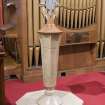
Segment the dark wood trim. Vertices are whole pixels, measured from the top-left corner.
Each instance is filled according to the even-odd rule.
[[[3,58],[5,53],[4,52],[0,44],[0,103],[1,105],[5,105],[4,101],[5,103],[4,98],[4,65]]]

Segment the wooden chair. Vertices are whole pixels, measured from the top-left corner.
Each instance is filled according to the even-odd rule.
[[[6,23],[0,27],[0,33],[3,37],[2,38],[5,49],[8,54],[13,58],[15,59],[11,60],[15,62],[11,62],[14,64],[5,64],[5,77],[7,78],[11,75],[15,75],[20,78],[20,63],[19,65],[20,61],[19,57],[20,53],[19,40],[17,32],[17,18],[16,9],[15,5],[13,1],[9,1],[11,2],[8,2],[6,6],[7,6],[9,14],[9,18],[7,23],[3,22]],[[7,61],[6,59],[5,62]],[[7,58],[8,60],[8,57]]]

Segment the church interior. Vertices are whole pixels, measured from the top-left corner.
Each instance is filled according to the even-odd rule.
[[[57,82],[56,89],[64,91],[71,92],[77,96],[84,101],[84,105],[105,105],[104,96],[105,98],[105,14],[104,9],[105,11],[105,0],[54,0],[58,2],[58,6],[54,11],[54,25],[62,32],[55,32],[55,34],[60,34],[59,38],[60,42],[59,43],[59,48],[55,50],[60,52],[56,52],[59,56],[55,57],[54,47],[51,53],[48,53],[49,50],[43,48],[45,43],[52,46],[54,42],[48,42],[54,40],[53,37],[57,35],[52,35],[50,39],[44,42],[42,40],[40,34],[46,34],[48,38],[50,28],[48,27],[43,31],[48,21],[46,17],[51,9],[46,9],[49,8],[45,4],[45,9],[48,12],[44,11],[43,6],[40,1],[47,1],[54,1],[52,0],[0,0],[0,105],[27,105],[25,104],[20,104],[16,103],[21,97],[28,92],[40,90],[44,88],[43,81],[42,83],[44,73],[43,70],[44,66],[47,69],[53,66],[57,69]],[[49,62],[53,62],[51,66]],[[49,57],[52,58],[49,61]],[[75,103],[70,105],[76,105]],[[59,58],[57,62],[57,57]],[[50,66],[45,66],[49,64]],[[77,105],[82,105],[81,103]]]

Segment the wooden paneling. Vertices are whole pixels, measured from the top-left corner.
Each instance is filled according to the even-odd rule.
[[[62,70],[69,69],[69,70],[73,68],[77,68],[82,67],[90,66],[94,65],[96,61],[96,57],[94,51],[95,53],[95,44],[86,44],[82,45],[74,45],[68,46],[70,45],[63,47],[62,46],[60,50],[59,65],[59,69]]]
[[[97,36],[96,29],[96,25],[96,24],[89,27],[81,29],[75,30],[68,29],[60,27],[59,27],[63,32],[62,36],[61,37],[61,46],[66,45],[72,45],[81,44],[92,43],[96,43],[96,34]]]

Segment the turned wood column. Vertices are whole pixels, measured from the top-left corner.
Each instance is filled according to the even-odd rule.
[[[0,105],[5,105],[4,102],[4,66],[3,61],[4,55],[4,51],[1,45],[0,46]]]

